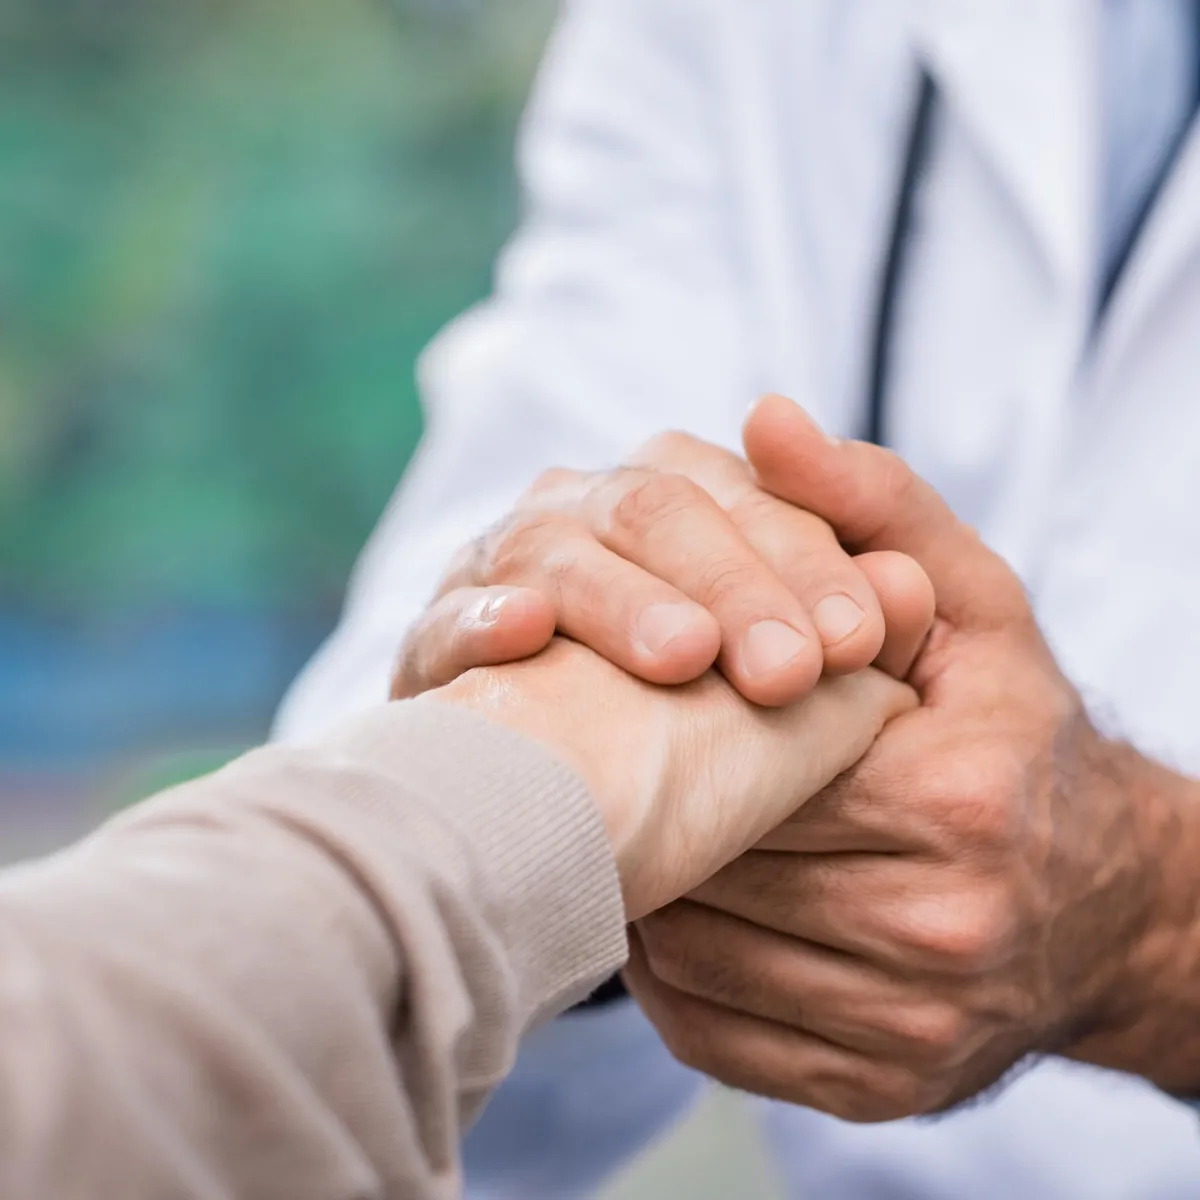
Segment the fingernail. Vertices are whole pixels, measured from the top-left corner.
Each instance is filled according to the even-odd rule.
[[[805,649],[808,639],[792,627],[778,620],[765,620],[757,623],[748,630],[744,638],[742,648],[742,664],[745,671],[752,677],[776,672],[789,664]]]
[[[464,615],[464,623],[469,626],[480,626],[485,627],[493,625],[498,621],[502,611],[511,596],[506,593],[483,596],[469,607]]]
[[[865,612],[855,601],[845,594],[837,594],[826,597],[817,604],[813,611],[813,621],[825,645],[837,643],[850,635],[861,625],[865,618]]]
[[[675,603],[652,604],[643,610],[637,622],[636,636],[645,650],[656,656],[663,653],[672,642],[695,627],[695,609],[691,605]]]

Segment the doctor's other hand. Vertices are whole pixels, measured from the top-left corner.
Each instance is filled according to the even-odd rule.
[[[929,581],[909,558],[888,552],[850,559],[826,522],[760,491],[742,458],[685,434],[669,432],[648,442],[621,467],[605,472],[548,471],[528,490],[511,514],[465,548],[449,569],[431,606],[408,634],[395,677],[393,695],[403,699],[444,683],[471,667],[519,659],[542,649],[557,629],[649,683],[678,684],[698,678],[714,664],[744,697],[765,706],[787,705],[805,696],[822,673],[849,674],[872,663],[903,677],[929,627],[933,603]]]
[[[1058,1053],[1140,1073],[1171,1089],[1200,1085],[1200,962],[1194,929],[1200,867],[1197,786],[1098,734],[1040,634],[1019,581],[900,459],[872,445],[829,442],[790,401],[768,397],[746,421],[745,446],[764,488],[826,519],[848,546],[909,553],[928,571],[938,599],[934,627],[909,676],[922,705],[889,725],[864,759],[757,846],[679,902],[639,923],[626,983],[678,1058],[730,1084],[864,1122],[942,1111],[992,1085],[1028,1054]]]
[[[541,654],[518,663],[472,670],[428,697],[470,709],[541,743],[579,773],[597,802],[615,857],[630,921],[678,898],[748,848],[864,754],[888,721],[915,706],[913,690],[875,669],[819,681],[804,701],[782,710],[752,706],[713,671],[691,684],[670,688],[643,683],[578,644],[557,637]]]

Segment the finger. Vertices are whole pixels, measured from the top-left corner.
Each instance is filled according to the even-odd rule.
[[[708,492],[728,513],[741,534],[806,608],[822,642],[825,671],[849,674],[874,662],[884,641],[885,627],[883,614],[869,579],[841,546],[826,522],[761,491],[744,459],[685,434],[671,432],[652,439],[629,461],[633,464],[684,475]]]
[[[636,923],[647,965],[656,979],[675,990],[721,1006],[807,1032],[843,1048],[910,1064],[969,1049],[960,1012],[928,986],[915,985],[881,971],[863,959],[781,934],[730,915],[683,901],[668,906]]]
[[[601,476],[585,497],[581,509],[582,520],[601,542],[616,554],[656,574],[713,614],[721,629],[720,670],[742,695],[755,703],[772,706],[793,703],[809,692],[824,668],[821,643],[804,606],[745,540],[729,517],[707,492],[683,476],[631,468]]]
[[[934,709],[920,707],[896,716],[852,768],[842,773],[790,817],[770,831],[758,845],[759,849],[810,855],[899,854],[944,859],[947,847],[945,810],[962,811],[957,796],[930,804],[954,785],[944,770],[931,773],[929,765],[943,760],[946,753],[944,723]],[[925,802],[914,806],[911,798],[922,795]]]
[[[472,668],[519,660],[539,653],[549,642],[555,631],[555,611],[546,596],[528,589],[498,586],[486,588],[466,588],[453,591],[433,603],[408,631],[392,678],[391,699],[406,699],[449,683]]]
[[[864,753],[890,718],[915,703],[913,691],[875,669],[852,676],[824,678],[803,702],[781,709],[758,708],[741,701],[726,682],[711,674],[684,691],[655,693],[664,728],[668,731],[666,750],[673,764],[671,776],[676,795],[686,799],[662,812],[651,827],[638,888],[640,910],[629,912],[632,919],[678,898],[752,846]]]
[[[908,973],[929,972],[962,980],[996,968],[1011,952],[1011,906],[1001,884],[980,877],[974,864],[932,867],[928,861],[908,856],[767,854],[757,850],[732,863],[688,894],[691,900],[790,936],[867,959],[881,968]]]
[[[877,752],[878,746],[870,749],[859,763],[840,775],[788,818],[769,831],[756,845],[758,850],[811,855],[836,854],[895,854],[918,850],[904,825],[898,831],[894,808],[870,781],[877,773],[864,780],[862,776],[872,765]],[[896,780],[895,794],[905,796],[903,784]]]
[[[823,645],[825,670],[834,674],[854,673],[875,661],[884,645],[886,628],[880,602],[869,579],[838,542],[830,527],[823,520],[777,500],[754,486],[729,512],[743,536],[776,572],[807,609]]]
[[[830,440],[797,405],[779,396],[766,396],[747,417],[742,436],[748,457],[764,489],[829,521],[843,542],[862,550],[895,550],[912,556],[931,577],[940,612],[956,625],[994,628],[1002,626],[1027,607],[1018,581],[1004,561],[986,549],[972,530],[960,523],[936,491],[893,453],[871,444]]]
[[[898,951],[891,917],[923,881],[910,860],[900,857],[849,853],[832,855],[773,853],[755,849],[732,862],[688,893],[689,900],[779,933],[881,963],[893,963],[905,956]]]
[[[880,605],[886,625],[886,635],[875,665],[899,679],[906,677],[932,630],[936,604],[932,584],[923,569],[909,556],[890,551],[877,551],[860,555],[853,561],[871,585]]]
[[[697,746],[696,763],[706,773],[697,783],[726,798],[727,820],[735,816],[734,801],[740,798],[749,807],[748,840],[739,849],[747,848],[789,817],[798,820],[804,804],[864,756],[886,725],[912,709],[916,702],[914,692],[873,668],[853,676],[824,678],[805,701],[778,712],[752,712],[753,719],[736,739],[738,753],[713,755],[712,750]],[[695,735],[707,741],[729,735],[728,723],[718,720],[698,723]]]
[[[740,1090],[818,1109],[846,1119],[862,1121],[887,1120],[924,1110],[925,1096],[913,1094],[913,1081],[908,1072],[830,1043],[811,1033],[718,1005],[677,990],[655,978],[636,930],[630,937],[630,958],[623,975],[627,986],[674,1056],[684,1064]]]
[[[861,1034],[847,1018],[858,991],[883,988],[890,994],[885,977],[858,958],[814,946],[724,912],[682,900],[637,921],[638,938],[647,965],[655,979],[684,994],[810,1033],[847,1048],[879,1048],[854,1046],[854,1038]],[[839,1011],[833,1016],[827,1012],[831,1005]]]
[[[503,583],[536,591],[549,598],[558,630],[592,649],[616,665],[649,682],[667,685],[694,681],[713,665],[721,646],[721,629],[715,617],[672,585],[600,544],[591,532],[567,517],[525,513],[515,515],[478,540],[471,553],[462,556],[443,582],[443,587]]]

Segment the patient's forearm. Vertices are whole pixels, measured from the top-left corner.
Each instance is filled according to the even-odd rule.
[[[8,1200],[90,1200],[226,1196],[247,1200],[456,1196],[462,1124],[511,1065],[518,1039],[529,1023],[578,999],[624,961],[625,939],[619,884],[599,816],[581,781],[533,744],[478,717],[431,701],[380,709],[311,749],[267,749],[134,810],[73,850],[0,876],[0,1194]]]

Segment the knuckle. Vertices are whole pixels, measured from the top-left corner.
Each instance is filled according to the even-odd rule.
[[[678,1062],[727,1087],[755,1095],[806,1104],[808,1098],[804,1080],[790,1078],[786,1069],[780,1070],[780,1057],[786,1058],[786,1052],[777,1045],[748,1043],[735,1031],[731,1031],[718,1015],[689,1013],[671,1022],[670,1030],[659,1024],[658,1030],[667,1049]]]
[[[392,672],[389,691],[389,697],[392,701],[410,698],[419,694],[423,690],[422,681],[415,667],[413,645],[410,639],[406,639],[396,657]]]
[[[795,1104],[807,1104],[807,1093],[803,1082],[797,1082],[780,1073],[777,1064],[765,1055],[757,1058],[751,1055],[730,1053],[718,1049],[709,1054],[705,1063],[699,1068],[705,1075],[728,1088],[748,1094]]]
[[[745,855],[725,868],[713,879],[717,884],[724,887],[730,899],[735,901],[739,899],[749,904],[753,912],[765,921],[773,924],[794,912],[798,887],[804,882],[806,874],[810,877],[821,870],[820,864],[804,861],[794,863],[789,857],[754,853]]]
[[[648,528],[706,501],[706,493],[683,475],[630,468],[620,473],[617,485],[618,491],[609,511],[606,527],[609,534],[621,539],[640,539]]]
[[[900,456],[889,450],[882,450],[879,454],[879,472],[883,494],[894,511],[904,511],[910,506],[917,493],[918,478]]]
[[[563,630],[568,633],[572,624],[583,618],[604,623],[611,631],[631,627],[634,620],[633,613],[641,596],[635,582],[631,585],[628,563],[605,565],[582,564],[571,553],[550,551],[543,563],[544,588],[557,599]]]
[[[809,566],[825,567],[833,564],[832,554],[826,553],[833,551],[845,562],[849,559],[834,540],[831,545],[821,534],[822,529],[829,531],[823,522],[786,504],[755,486],[747,486],[729,508],[730,519],[761,549],[785,562],[803,562],[805,575],[809,574]]]
[[[690,1012],[680,1012],[668,1001],[655,1016],[655,1025],[659,1035],[671,1056],[683,1065],[713,1077],[719,1077],[720,1066],[714,1055],[714,1046],[720,1043],[705,1016]]]
[[[641,925],[642,938],[651,972],[662,982],[675,989],[699,996],[721,995],[726,991],[731,972],[714,953],[710,938],[698,936],[688,920],[668,909],[644,919]]]
[[[762,591],[764,583],[764,571],[753,562],[719,558],[702,565],[697,576],[697,600],[707,605],[719,603],[726,599],[733,600],[747,597],[756,590]]]
[[[546,560],[548,547],[565,533],[564,523],[557,514],[518,510],[494,524],[478,542],[474,575],[478,583],[493,583],[510,582],[520,578],[534,566],[540,565]]]
[[[469,586],[473,585],[483,558],[484,546],[490,531],[485,531],[459,547],[449,561],[431,600],[431,605],[451,590],[455,590],[460,586]]]
[[[992,968],[1007,957],[1012,943],[1015,924],[1006,897],[989,889],[968,897],[951,893],[909,908],[901,939],[926,962],[936,969],[952,974],[975,974]]]
[[[524,494],[528,498],[537,498],[543,501],[562,489],[578,482],[581,474],[571,469],[556,466],[541,470]]]
[[[857,1123],[870,1123],[890,1119],[891,1105],[878,1083],[878,1077],[882,1072],[863,1063],[847,1063],[809,1083],[807,1101],[812,1106],[841,1120]]]
[[[776,853],[761,853],[751,850],[727,865],[700,886],[694,894],[702,898],[701,902],[729,912],[740,914],[759,926],[787,933],[805,916],[803,903],[798,903],[798,897],[812,887],[814,879],[824,882],[823,865],[799,855]],[[742,703],[729,687],[719,686],[713,697],[737,708]]]
[[[418,695],[436,685],[430,658],[435,655],[438,638],[438,606],[435,605],[419,618],[404,637],[394,661],[389,695],[392,700],[406,699]]]
[[[967,848],[1003,848],[1012,842],[1018,809],[1017,799],[1024,796],[1026,785],[1023,769],[1013,748],[993,744],[978,747],[968,756],[960,757],[954,766],[943,770],[934,781],[930,792],[941,826],[956,850]]]
[[[714,449],[694,436],[680,430],[668,430],[655,435],[643,443],[638,449],[635,456],[637,461],[646,464],[657,464],[670,465],[687,459],[698,453]]]
[[[675,928],[676,922],[669,906],[642,918],[638,923],[639,934],[649,968],[655,977],[665,983],[674,984],[681,974],[681,962],[686,959],[686,952],[681,949],[683,938]]]
[[[693,479],[704,478],[730,483],[749,483],[751,476],[750,468],[743,458],[726,448],[703,440],[691,434],[677,430],[671,430],[656,435],[643,444],[629,459],[629,465],[647,467],[665,472],[677,472]]]
[[[1042,726],[1058,731],[1054,745],[1056,749],[1076,748],[1081,737],[1084,741],[1095,731],[1080,693],[1060,675],[1051,656],[1050,661],[1054,676],[1051,686],[1043,692]]]
[[[730,507],[730,514],[738,524],[753,526],[758,533],[776,534],[782,540],[786,538],[789,555],[817,561],[827,556],[842,563],[848,563],[851,557],[840,547],[831,528],[825,520],[813,514],[797,508],[754,485],[749,483]]]
[[[932,1107],[933,1088],[917,1073],[903,1068],[885,1068],[875,1072],[868,1086],[857,1089],[847,1099],[851,1109],[844,1118],[859,1123],[874,1123],[889,1122],[923,1114]]]
[[[955,1058],[968,1039],[970,1032],[969,1023],[964,1013],[958,1008],[948,1003],[937,1002],[918,1007],[904,1009],[895,1022],[895,1032],[920,1061],[939,1063]]]
[[[810,1102],[823,1111],[848,1122],[863,1124],[874,1124],[903,1119],[930,1111],[934,1103],[934,1093],[927,1081],[914,1071],[888,1064],[863,1063],[852,1068],[847,1067],[835,1077],[823,1081]]]

